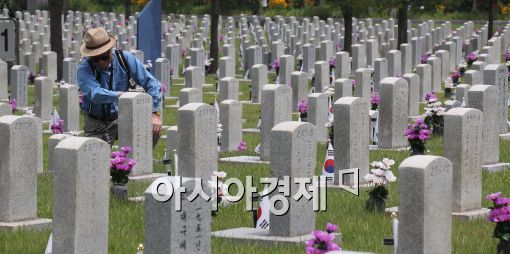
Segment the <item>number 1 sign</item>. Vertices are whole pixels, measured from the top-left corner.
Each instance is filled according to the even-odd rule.
[[[0,59],[7,60],[12,59],[12,60],[16,59],[15,48],[16,48],[15,39],[15,24],[12,20],[4,19],[0,19]]]

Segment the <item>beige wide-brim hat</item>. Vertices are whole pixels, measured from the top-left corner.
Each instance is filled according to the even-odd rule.
[[[100,28],[95,28],[89,29],[86,33],[82,44],[80,50],[82,55],[86,57],[90,57],[100,55],[104,53],[113,48],[116,44],[116,40],[114,36],[108,35],[107,31],[102,27],[98,27]]]

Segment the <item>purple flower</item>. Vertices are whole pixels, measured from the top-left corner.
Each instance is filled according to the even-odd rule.
[[[461,73],[458,71],[457,71],[453,73],[451,77],[453,78],[451,79],[459,79],[461,77]]]
[[[477,60],[477,56],[476,52],[473,52],[469,53],[467,57],[468,61],[469,63],[469,61],[473,62]]]
[[[336,68],[336,60],[333,56],[332,58],[330,58],[328,62],[329,62],[330,69],[332,69]]]
[[[352,87],[355,88],[356,86],[356,80],[352,80]]]
[[[336,250],[341,250],[341,248],[332,240],[336,237],[331,233],[338,230],[338,226],[333,224],[328,223],[326,226],[327,231],[314,230],[312,233],[313,239],[305,241],[305,249],[306,253],[313,254],[320,254],[325,253]]]
[[[123,146],[122,148],[121,146],[121,151],[125,153],[123,154],[127,154],[130,153],[133,149],[132,147],[128,146]]]
[[[371,97],[371,103],[373,108],[374,106],[377,107],[380,102],[380,98],[378,94],[379,93],[374,93]]]
[[[277,57],[274,62],[270,65],[270,69],[273,68],[276,70],[274,71],[279,71],[280,65],[279,59]]]
[[[219,36],[218,34],[218,39],[221,43],[224,39],[224,36],[220,34]]]
[[[323,231],[318,230],[314,230],[312,233],[312,234],[316,239],[317,240],[323,242],[327,242],[332,240],[333,238],[334,240],[334,235],[328,233]]]
[[[505,57],[506,61],[510,61],[510,53],[508,50],[505,54]]]
[[[242,152],[246,150],[247,149],[246,144],[246,142],[242,141],[238,144],[237,149],[237,151]]]
[[[431,55],[432,54],[429,53],[422,55],[420,59],[421,64],[426,64],[428,59]]]
[[[428,128],[427,124],[425,124],[423,119],[419,118],[417,118],[414,124],[410,124],[404,132],[404,134],[410,142],[416,140],[420,140],[418,141],[424,142],[430,139],[431,135],[431,131]]]
[[[181,55],[184,56],[186,55],[187,50],[184,46],[181,50]]]
[[[494,202],[495,204],[499,206],[501,205],[505,205],[510,204],[510,198],[496,198]]]
[[[430,92],[432,93],[427,93],[425,97],[425,100],[430,103],[431,102],[433,102],[437,101],[437,96],[433,93],[435,92]]]
[[[493,201],[501,196],[503,194],[500,192],[495,192],[497,193],[488,194],[486,197],[487,200],[489,200]]]
[[[8,102],[11,107],[13,115],[17,109],[17,104],[16,99],[12,98],[14,99],[9,100],[9,102]]]
[[[331,234],[332,233],[337,231],[338,230],[338,226],[334,224],[330,223],[327,223],[326,226],[326,231]]]
[[[305,101],[303,100],[299,102],[297,106],[298,106],[298,111],[301,113],[306,113],[308,110],[308,103]]]

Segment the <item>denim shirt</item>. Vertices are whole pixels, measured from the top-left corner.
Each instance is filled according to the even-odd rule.
[[[110,66],[107,70],[103,70],[97,69],[100,83],[96,78],[95,73],[87,59],[83,60],[78,67],[77,74],[78,84],[83,95],[83,102],[81,106],[82,110],[86,113],[90,113],[94,116],[103,118],[107,118],[117,114],[119,109],[118,104],[119,100],[118,91],[124,92],[128,90],[129,86],[129,82],[127,74],[124,70],[116,56],[114,49],[112,49],[112,56],[113,60]],[[148,72],[140,61],[135,58],[133,54],[123,51],[124,57],[127,63],[131,76],[138,85],[142,86],[147,93],[152,96],[153,101],[152,108],[152,112],[160,111],[161,95],[161,83]],[[109,90],[108,84],[109,82],[109,74],[113,69],[113,75],[112,90]],[[103,106],[106,110],[106,115],[103,114]]]

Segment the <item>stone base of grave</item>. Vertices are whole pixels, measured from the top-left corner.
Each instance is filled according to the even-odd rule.
[[[242,78],[244,79],[238,79],[239,82],[252,82],[252,80],[250,79],[246,79]]]
[[[203,94],[216,95],[220,94],[217,92],[203,92]]]
[[[490,211],[490,209],[486,208],[479,208],[481,209],[477,209],[463,212],[454,212],[452,213],[453,217],[462,220],[470,220],[482,218],[486,218]]]
[[[260,105],[260,103],[253,102],[249,101],[239,101],[243,104],[254,105]]]
[[[184,83],[175,83],[173,84],[171,85],[173,86],[184,86]]]
[[[202,86],[203,88],[206,87],[213,87],[213,84],[204,83]]]
[[[299,236],[291,237],[271,236],[268,229],[262,229],[242,227],[212,232],[212,236],[220,238],[225,238],[234,240],[238,242],[255,243],[267,245],[281,244],[281,243],[301,245],[308,240],[313,239],[313,236],[310,234]],[[340,233],[335,233],[335,242],[340,243],[342,237]]]
[[[509,141],[510,141],[510,132],[505,134],[500,134],[499,137],[504,140]]]
[[[146,181],[155,179],[160,177],[167,176],[167,174],[163,173],[150,173],[152,174],[148,174],[133,176],[129,176],[129,181]]]
[[[166,101],[167,100],[172,99],[178,99],[178,97],[174,96],[165,96]]]
[[[263,161],[257,156],[235,156],[237,157],[232,157],[220,158],[219,160],[223,162],[244,163],[257,164],[269,164],[269,161]]]
[[[390,214],[390,215],[394,212],[398,214],[398,207],[390,207],[385,209],[385,213]]]
[[[242,131],[248,133],[260,133],[260,129],[256,128],[245,128],[247,129],[243,129]]]
[[[495,163],[497,164],[484,165],[483,164],[482,169],[489,172],[496,172],[505,170],[510,169],[510,163]]]
[[[464,212],[452,212],[452,216],[459,219],[464,220],[471,220],[481,218],[486,218],[488,213],[490,212],[490,209],[484,208],[479,208],[481,209],[477,209]],[[385,213],[390,214],[390,215],[394,212],[398,214],[398,207],[391,207],[385,209]]]
[[[74,136],[78,136],[84,133],[83,131],[74,131],[70,132],[64,132],[64,134],[69,134]],[[52,135],[53,135],[53,132],[50,130],[43,130],[43,134]]]
[[[26,220],[22,221],[10,222],[0,222],[0,231],[15,231],[20,229],[31,230],[35,231],[36,230],[41,230],[51,228],[52,219],[40,218],[36,218],[34,219]]]
[[[241,201],[241,200],[237,202],[231,202],[225,198],[219,203],[219,206],[223,207],[227,207],[236,203],[242,202]],[[145,196],[139,196],[135,197],[130,197],[129,196],[128,201],[133,202],[144,202],[145,200]]]
[[[372,151],[379,150],[383,150],[400,151],[407,151],[411,148],[409,147],[399,148],[389,149],[383,148],[379,148],[379,146],[377,145],[369,145],[369,150]]]
[[[163,107],[165,107],[166,108],[173,109],[177,109],[180,107],[176,105],[168,105]]]

